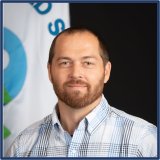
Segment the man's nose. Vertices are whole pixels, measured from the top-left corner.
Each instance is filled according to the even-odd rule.
[[[76,63],[74,64],[73,65],[70,71],[69,77],[72,78],[82,78],[83,76],[82,66],[80,64]]]

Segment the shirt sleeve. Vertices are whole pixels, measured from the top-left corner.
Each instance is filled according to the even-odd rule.
[[[142,134],[141,139],[140,137],[137,153],[138,158],[139,156],[142,157],[157,157],[157,127],[156,127],[152,125],[151,126],[147,126],[143,133]]]
[[[18,142],[18,137],[17,137],[12,144],[8,150],[7,149],[6,157],[19,157],[17,156]]]

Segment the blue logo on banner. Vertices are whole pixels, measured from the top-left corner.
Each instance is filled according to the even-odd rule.
[[[49,23],[48,28],[50,33],[55,36],[59,34],[59,33],[65,29],[65,24],[63,20],[61,19],[56,19],[56,21],[54,23],[54,27],[53,26],[53,24],[51,23]],[[52,28],[52,26],[54,29],[55,26],[55,28],[53,31]]]
[[[54,23],[50,22],[48,25],[48,29],[50,34],[52,34],[54,36],[58,35],[59,33],[65,29],[65,24],[63,20],[59,18],[58,17],[55,21],[54,19]],[[33,6],[37,13],[38,13],[42,15],[48,14],[51,10],[53,5],[53,3],[39,2],[37,3],[31,2],[29,3]]]
[[[42,14],[47,14],[51,9],[52,8],[52,4],[50,3],[48,3],[44,2],[46,3],[40,2],[37,3],[31,2],[30,3],[35,9],[38,13],[44,15]],[[43,9],[43,7],[44,7],[44,8]]]
[[[27,68],[27,64],[26,55],[24,48],[21,41],[20,40],[12,31],[6,28],[4,28],[4,48],[3,48],[8,54],[9,59],[9,63],[8,64],[4,70],[4,82],[3,86],[4,98],[4,105],[8,103],[18,95],[22,88],[25,80]]]

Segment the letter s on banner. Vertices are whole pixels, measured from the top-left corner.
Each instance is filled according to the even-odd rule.
[[[63,20],[61,19],[56,19],[56,20],[53,25],[51,22],[48,24],[48,29],[51,34],[55,36],[65,29],[65,24]],[[54,28],[53,26],[54,24]]]

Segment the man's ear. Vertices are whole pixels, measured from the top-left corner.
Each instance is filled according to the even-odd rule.
[[[52,82],[51,73],[51,66],[48,62],[47,69],[48,67],[48,76],[50,81]]]
[[[106,82],[108,81],[110,77],[111,67],[111,63],[112,62],[108,61],[105,66],[105,74],[104,83],[108,83]]]

